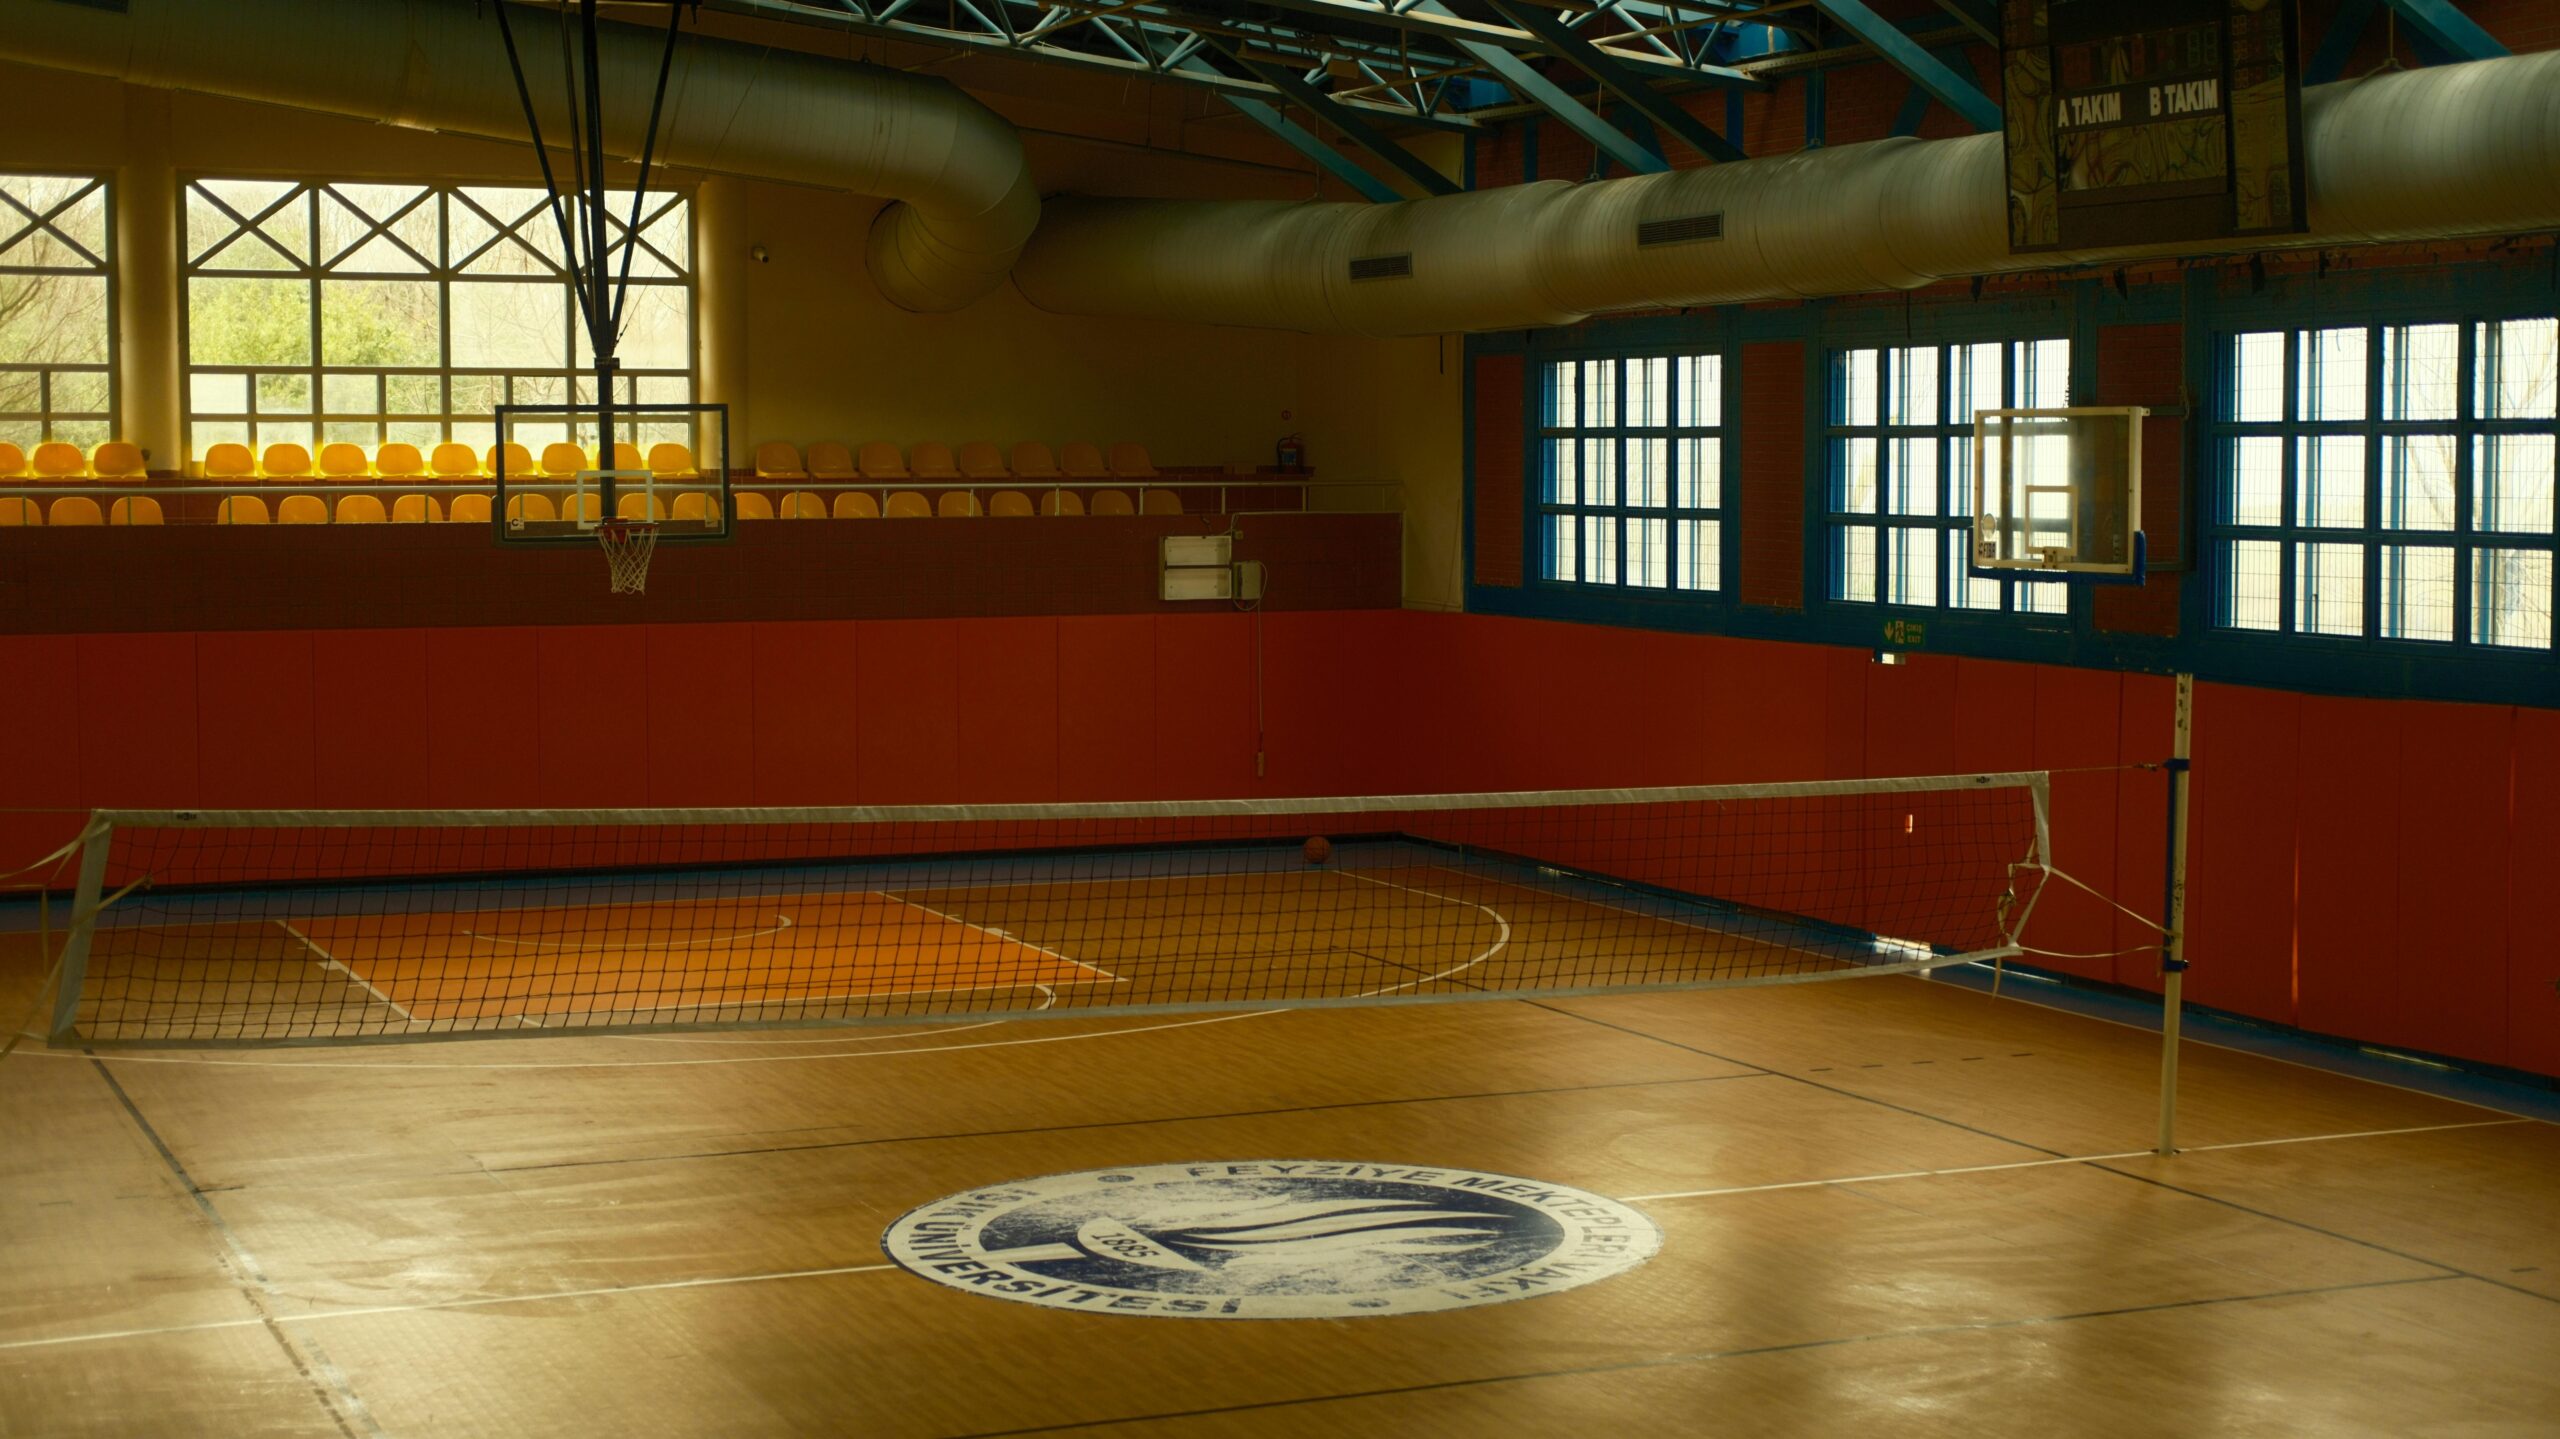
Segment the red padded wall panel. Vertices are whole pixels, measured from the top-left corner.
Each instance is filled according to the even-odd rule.
[[[312,633],[313,760],[319,805],[333,808],[424,808],[434,804],[430,775],[427,634],[424,630],[324,630]]]
[[[1059,794],[1069,800],[1116,800],[1148,797],[1158,722],[1154,620],[1143,616],[1067,617],[1058,621],[1058,695]]]
[[[1978,659],[1956,660],[1958,668],[1955,708],[1959,716],[1951,759],[1955,772],[1981,772],[2031,768],[2035,734],[2037,667]]]
[[[2049,667],[2038,674],[2034,766],[2055,771],[2095,771],[2052,776],[2052,861],[2059,868],[2102,893],[2111,888],[2116,870],[2116,779],[2110,768],[2117,762],[2122,701],[2118,675]],[[2028,942],[2039,948],[2080,955],[2101,955],[2115,948],[2114,910],[2102,900],[2070,884],[2048,885],[2028,930]],[[2110,960],[2036,956],[2034,961],[2089,978],[2113,978]]]
[[[48,814],[0,813],[0,872],[15,872],[75,837],[92,802],[83,778],[78,684],[78,641],[71,636],[12,636],[0,639],[0,672],[14,677],[13,694],[0,708],[0,751],[10,756],[10,808],[59,810]]]
[[[737,626],[703,625],[651,625],[643,628],[648,685],[645,710],[649,804],[659,806],[738,806],[755,802],[755,650]]]
[[[2166,898],[2168,785],[2163,771],[2123,769],[2116,776],[2117,860],[2112,893],[2122,905],[2149,920],[2160,920]],[[2176,682],[2168,676],[2129,674],[2123,676],[2118,763],[2125,765],[2151,764],[2166,758],[2171,750]],[[2158,930],[2142,920],[2119,912],[2115,917],[2114,981],[2155,992],[2159,986]]]
[[[2289,1023],[2299,1022],[2295,991],[2295,922],[2303,696],[2283,692],[2201,683],[2197,686],[2191,791],[2186,998],[2194,1002]]]
[[[1154,618],[1155,760],[1151,791],[1164,798],[1193,798],[1253,793],[1258,783],[1254,773],[1253,618],[1244,614],[1212,613]],[[1382,705],[1380,719],[1392,724],[1397,712]]]
[[[2551,878],[2560,872],[2560,711],[2518,710],[2516,724],[2511,806],[2514,838],[2505,895],[2508,913],[2507,1026],[2504,1063],[2543,1074],[2560,1074],[2560,940],[2560,888]]]
[[[955,620],[864,622],[857,656],[861,717],[856,727],[857,795],[864,804],[916,804],[946,801],[957,790],[959,625]]]
[[[2307,695],[2303,701],[2300,741],[2298,965],[2300,1024],[2313,1029],[2360,1039],[2381,1039],[2394,1025],[2387,1000],[2397,987],[2392,971],[2400,917],[2396,876],[2402,793],[2388,772],[2399,752],[2399,724],[2395,705]]]
[[[1264,708],[1269,745],[1263,793],[1302,795],[1384,793],[1406,787],[1410,780],[1401,763],[1402,648],[1397,627],[1377,624],[1367,612],[1303,612],[1264,615]]]
[[[1040,802],[1057,798],[1059,771],[1059,621],[1049,618],[968,620],[959,623],[959,784],[955,797],[964,802]]]
[[[317,804],[314,644],[311,634],[286,631],[205,633],[196,637],[200,783],[200,802],[207,808],[305,808]]]
[[[1736,783],[1821,777],[1826,771],[1827,695],[1823,678],[1829,663],[1829,651],[1810,646],[1718,638],[1701,640],[1696,661],[1703,700],[1687,721],[1696,728],[1705,783]]]
[[[864,628],[851,620],[805,622],[761,622],[752,624],[754,795],[758,805],[841,805],[854,803],[857,795],[858,660]]]
[[[537,631],[540,706],[541,804],[560,807],[635,807],[649,803],[648,671],[645,627],[635,626],[548,627]]]
[[[199,808],[199,721],[197,703],[196,635],[186,633],[81,635],[76,645],[81,789],[90,805],[141,808]]]
[[[427,772],[431,802],[437,807],[526,807],[539,803],[541,769],[538,643],[533,629],[458,628],[426,631]]]
[[[2507,987],[2498,959],[2508,951],[2508,916],[2501,900],[2511,862],[2508,827],[2515,712],[2506,707],[2405,702],[2393,706],[2400,728],[2399,754],[2373,757],[2361,771],[2336,776],[2344,787],[2393,785],[2400,791],[2397,873],[2398,936],[2380,985],[2376,1033],[2389,1041],[2436,1053],[2496,1056],[2505,1046]]]

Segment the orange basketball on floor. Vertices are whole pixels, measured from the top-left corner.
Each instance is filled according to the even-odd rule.
[[[1321,836],[1310,837],[1304,842],[1303,851],[1306,861],[1311,864],[1324,864],[1330,857],[1333,850],[1329,840]]]

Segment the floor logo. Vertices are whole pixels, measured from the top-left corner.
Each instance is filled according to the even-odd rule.
[[[1195,1318],[1338,1318],[1462,1308],[1552,1293],[1630,1270],[1657,1252],[1661,1234],[1648,1218],[1624,1204],[1559,1185],[1474,1171],[1315,1161],[1267,1161],[1172,1165],[1056,1175],[952,1195],[902,1215],[885,1234],[882,1247],[896,1264],[935,1282],[1008,1300],[1060,1308]]]

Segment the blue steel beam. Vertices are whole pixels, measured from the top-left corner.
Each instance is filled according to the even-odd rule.
[[[2001,109],[1970,80],[1928,52],[1898,26],[1882,17],[1861,0],[1812,0],[1817,9],[1873,49],[1918,86],[1981,132],[1999,131],[2003,126]]]
[[[2511,54],[2507,47],[2490,35],[2449,0],[2386,0],[2392,10],[2428,40],[2439,46],[2458,60],[2475,60],[2504,57]]]
[[[1279,108],[1256,98],[1222,90],[1221,97],[1233,108],[1293,148],[1367,200],[1376,203],[1392,203],[1405,197],[1318,137],[1288,118]],[[1216,71],[1195,52],[1176,61],[1167,68],[1194,73]]]
[[[1524,59],[1497,45],[1472,39],[1458,39],[1455,46],[1527,100],[1535,103],[1592,144],[1603,155],[1635,173],[1656,173],[1670,168],[1660,156],[1650,152],[1530,66]],[[1445,15],[1451,14],[1440,0],[1416,0],[1410,10]]]
[[[2340,78],[2348,59],[2380,7],[2382,0],[2341,0],[2320,43],[2305,66],[2303,80],[2306,85],[2330,83]]]
[[[1515,0],[1490,0],[1492,9],[1540,41],[1549,50],[1620,97],[1651,123],[1712,161],[1732,161],[1744,158],[1740,151],[1667,96],[1655,91],[1642,76],[1622,65],[1562,23],[1554,14]],[[1710,80],[1739,73],[1702,65],[1697,73]]]
[[[1930,95],[1916,85],[1911,85],[1892,123],[1889,134],[1896,137],[1915,136],[1931,101]],[[1943,46],[1931,52],[1952,68],[1965,63],[1961,46]],[[2368,0],[2369,4],[2379,0]]]
[[[1273,86],[1289,99],[1341,132],[1345,137],[1409,179],[1427,195],[1455,194],[1460,187],[1365,119],[1334,100],[1285,67],[1262,64],[1243,57],[1230,47],[1219,47],[1249,73]]]

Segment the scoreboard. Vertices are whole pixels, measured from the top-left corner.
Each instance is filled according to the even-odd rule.
[[[2295,0],[2004,0],[2005,143],[2011,248],[2019,253],[2297,233],[2307,228]]]

